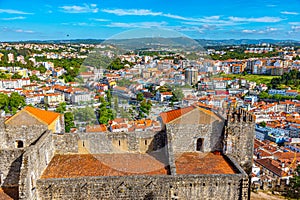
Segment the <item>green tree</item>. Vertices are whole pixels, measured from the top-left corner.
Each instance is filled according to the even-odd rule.
[[[273,98],[277,100],[281,100],[285,97],[284,96],[279,94],[275,94],[274,96],[273,94]]]
[[[143,118],[147,115],[149,115],[152,105],[152,104],[150,100],[146,101],[145,99],[140,103],[139,110],[139,118]]]
[[[174,88],[172,91],[173,97],[175,98],[174,101],[181,101],[184,97],[184,95],[181,88]]]
[[[101,105],[100,103],[99,110],[99,123],[102,124],[108,124],[109,120],[113,120],[114,119],[116,115],[110,107],[108,102],[102,97],[100,97],[100,100],[99,98]]]
[[[75,127],[74,122],[74,117],[73,113],[69,112],[66,112],[64,115],[65,131],[65,132],[69,133],[67,132],[70,132],[70,129],[74,127]]]
[[[25,98],[17,93],[18,92],[14,92],[10,95],[9,100],[9,106],[12,108],[10,109],[14,108],[19,109],[19,108],[24,106],[26,105],[25,102]]]
[[[300,165],[298,165],[294,173],[294,174],[293,178],[290,178],[290,181],[289,186],[287,190],[287,195],[289,198],[300,199]]]
[[[57,112],[61,113],[62,115],[66,110],[66,103],[64,102],[62,103],[61,103],[57,106],[56,111]]]
[[[0,79],[7,79],[8,77],[6,73],[1,72],[0,75]]]
[[[93,108],[91,107],[86,106],[85,108],[81,108],[75,109],[73,113],[74,115],[75,120],[77,121],[84,122],[89,122],[87,123],[92,124],[96,122],[96,116]]]
[[[264,127],[266,127],[266,123],[267,122],[263,121],[259,123],[259,126]]]
[[[6,94],[2,93],[0,93],[0,108],[2,109],[8,106],[9,104],[9,98]]]
[[[29,76],[31,82],[34,81],[40,81],[40,79],[36,76],[38,75],[31,75],[33,76]]]
[[[144,99],[144,97],[143,93],[139,92],[138,94],[137,92],[136,98],[138,102],[142,102]]]
[[[13,79],[21,79],[22,77],[23,76],[17,73],[14,74],[10,77]]]
[[[269,98],[269,94],[266,92],[264,91],[260,93],[259,96],[260,99],[265,99]]]
[[[115,97],[114,100],[114,108],[118,113],[119,109],[119,106],[118,97]]]
[[[111,92],[112,91],[108,90],[106,92],[106,98],[109,106],[111,106],[112,97]]]

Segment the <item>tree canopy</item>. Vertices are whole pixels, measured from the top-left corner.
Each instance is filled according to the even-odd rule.
[[[73,113],[69,112],[66,112],[64,115],[65,131],[65,132],[69,133],[67,132],[70,132],[70,129],[74,127],[75,127],[74,122],[74,117]]]
[[[294,174],[293,178],[290,178],[290,181],[289,186],[287,191],[287,195],[289,198],[300,199],[300,165],[298,165],[294,173]]]

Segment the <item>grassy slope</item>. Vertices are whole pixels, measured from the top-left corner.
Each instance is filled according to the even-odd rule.
[[[245,79],[252,82],[256,82],[258,84],[262,83],[267,84],[271,82],[272,78],[276,78],[280,76],[259,75],[255,75],[251,74],[244,75],[246,76],[239,74],[225,74],[220,76],[225,77],[226,77],[234,79],[236,78],[240,78]]]

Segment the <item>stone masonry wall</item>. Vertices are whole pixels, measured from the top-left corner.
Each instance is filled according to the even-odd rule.
[[[47,130],[47,126],[45,125],[35,125],[29,126],[15,125],[6,125],[4,129],[1,129],[1,133],[0,134],[2,138],[1,144],[1,149],[14,149],[17,147],[15,142],[19,140],[22,141],[24,147],[28,146],[37,140],[42,133]]]
[[[80,138],[78,134],[68,133],[64,133],[66,134],[53,134],[51,135],[53,144],[53,150],[55,154],[75,153],[78,153],[78,142]]]
[[[23,155],[19,184],[19,199],[36,199],[36,182],[39,178],[51,160],[54,155],[54,151],[53,147],[52,138],[53,133],[47,130],[33,146],[28,147]]]
[[[224,150],[227,155],[230,155],[235,158],[241,167],[245,170],[247,174],[251,174],[252,165],[254,138],[255,125],[254,120],[251,115],[243,110],[238,111],[238,112],[228,116],[227,125],[226,125],[224,142],[225,142]]]
[[[138,153],[136,152],[143,153],[150,152],[159,150],[164,149],[166,137],[164,132],[153,132],[149,131],[147,132],[127,132],[113,133],[109,132],[93,133],[68,133],[61,135],[53,134],[53,141],[54,145],[55,153],[63,154],[68,153],[89,153],[93,154],[110,153],[122,153],[127,152]],[[80,151],[83,149],[84,147],[84,151]]]
[[[202,151],[204,152],[221,151],[222,149],[223,130],[224,124],[223,122],[215,121],[210,124],[167,124],[167,131],[168,143],[172,143],[173,150],[175,153],[180,152],[191,152],[196,151],[197,138],[203,138],[203,144]]]
[[[231,199],[247,199],[247,196],[243,196],[243,181],[246,175],[238,174],[233,175],[202,175],[168,176],[141,176],[119,177],[87,177],[68,179],[48,179],[38,180],[37,184],[38,194],[38,199],[49,200],[47,199],[67,200],[71,199],[76,200],[87,199],[85,200],[98,199],[120,199],[124,200],[141,199],[159,199],[163,200],[170,199],[197,200],[195,199],[212,199],[216,200]]]
[[[22,159],[23,149],[16,149],[14,150],[0,150],[0,166],[1,186],[8,187],[13,187],[18,185],[21,163],[22,163]]]

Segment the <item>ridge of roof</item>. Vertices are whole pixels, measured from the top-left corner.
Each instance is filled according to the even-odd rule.
[[[49,111],[44,110],[36,108],[30,106],[26,106],[23,110],[27,112],[48,125],[49,125],[56,119],[60,116],[60,114],[55,112]]]
[[[161,113],[160,112],[160,117],[161,117],[164,124],[168,123],[172,121],[189,112],[197,108],[195,105],[191,105],[193,106],[190,106],[183,108],[178,109],[165,112]]]

